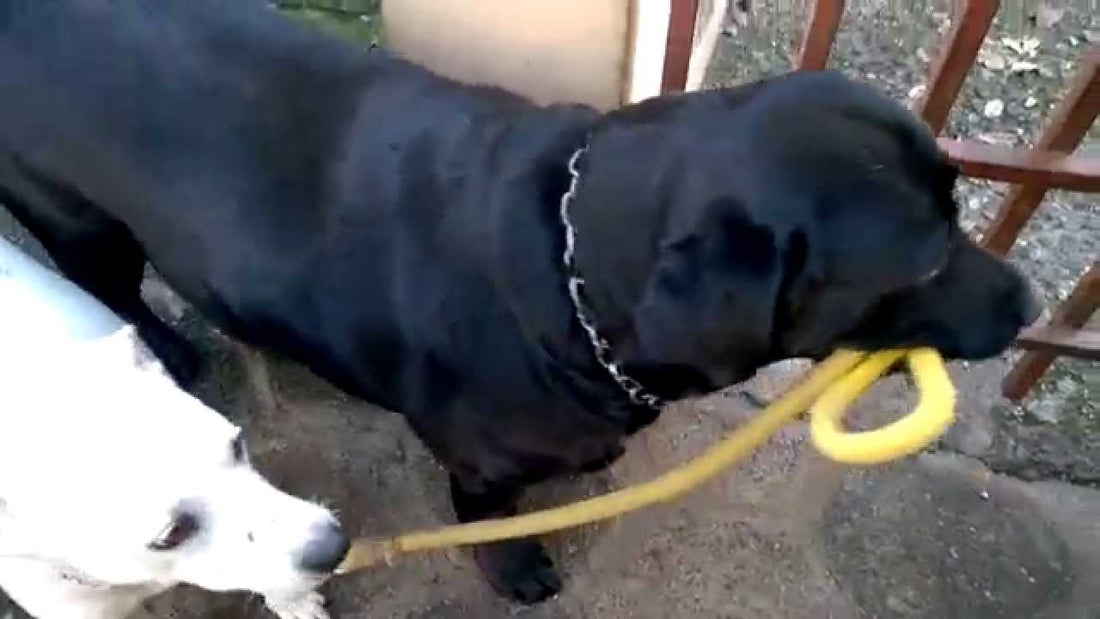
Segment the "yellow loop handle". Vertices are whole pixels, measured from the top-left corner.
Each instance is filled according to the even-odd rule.
[[[357,539],[336,573],[344,574],[392,560],[397,555],[425,550],[527,537],[611,518],[657,503],[667,502],[710,479],[745,458],[789,421],[818,401],[811,419],[815,444],[828,455],[849,462],[876,462],[909,454],[936,437],[951,419],[954,393],[938,355],[933,351],[915,351],[908,357],[923,397],[914,414],[890,426],[870,433],[844,434],[837,425],[845,407],[906,353],[891,351],[872,354],[841,350],[822,362],[800,383],[743,426],[693,460],[650,481],[568,505],[504,519],[488,520],[410,533],[387,539]]]
[[[884,351],[870,356],[853,370],[826,389],[812,406],[809,413],[811,437],[816,447],[827,457],[840,462],[852,464],[878,464],[918,452],[942,434],[954,419],[955,392],[940,355],[934,350],[925,348],[908,351]],[[912,413],[883,427],[873,430],[850,433],[842,430],[841,425],[846,410],[855,399],[904,356],[920,393],[920,402]]]

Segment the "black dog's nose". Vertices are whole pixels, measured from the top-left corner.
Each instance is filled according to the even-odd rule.
[[[1038,296],[1034,290],[1028,285],[1023,292],[1022,309],[1022,321],[1024,326],[1030,326],[1038,320],[1042,313],[1043,308]]]
[[[322,574],[328,574],[335,570],[347,554],[350,546],[350,541],[336,522],[329,522],[313,527],[311,540],[305,544],[298,559],[298,567],[305,571]]]

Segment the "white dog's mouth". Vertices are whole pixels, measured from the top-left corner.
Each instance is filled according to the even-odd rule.
[[[205,470],[197,469],[192,496],[177,499],[154,537],[144,545],[165,581],[184,582],[217,591],[249,590],[274,599],[297,599],[328,580],[347,554],[350,542],[331,511],[321,506],[286,493],[275,487],[250,465],[244,441],[236,428],[221,449],[213,448],[213,466]]]

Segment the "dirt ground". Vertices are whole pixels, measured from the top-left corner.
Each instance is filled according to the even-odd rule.
[[[682,501],[600,525],[551,536],[551,551],[567,575],[564,593],[539,607],[523,608],[501,601],[486,587],[465,551],[451,551],[399,559],[393,566],[338,579],[325,587],[335,618],[487,618],[521,616],[534,619],[643,618],[993,618],[1094,619],[1100,615],[1100,492],[1060,482],[1026,482],[994,474],[975,459],[935,452],[883,468],[851,471],[818,457],[806,441],[804,426],[791,426],[743,466]],[[255,406],[245,387],[241,364],[226,339],[190,325],[214,365],[200,395],[247,428],[257,464],[283,488],[333,504],[353,535],[380,535],[451,522],[444,475],[397,416],[347,399],[291,362],[275,358],[272,369],[287,411],[276,419]],[[741,393],[730,392],[670,409],[656,426],[635,439],[627,455],[608,472],[541,487],[530,499],[529,508],[555,504],[643,480],[695,454],[757,412]],[[137,619],[265,618],[259,600],[242,595],[217,595],[181,587],[151,602]],[[954,430],[963,442],[978,440],[1001,366],[954,373],[962,396],[958,412],[965,418]],[[866,424],[911,405],[901,378],[881,384],[854,412]],[[796,363],[766,370],[751,386],[763,396],[775,394],[802,370]]]
[[[1060,482],[1028,483],[994,474],[975,460],[943,453],[925,455],[884,469],[846,470],[812,453],[802,426],[792,426],[741,468],[678,503],[550,538],[552,552],[566,573],[565,593],[541,606],[526,610],[501,601],[486,587],[465,552],[452,551],[401,559],[392,567],[339,579],[326,588],[338,618],[481,618],[523,616],[540,619],[718,617],[738,618],[895,617],[901,618],[1032,617],[1096,619],[1100,614],[1100,551],[1100,493]],[[290,414],[274,420],[257,413],[241,388],[241,368],[225,343],[212,336],[204,341],[221,365],[203,395],[249,428],[259,465],[289,490],[323,498],[337,508],[354,533],[376,535],[451,522],[444,475],[397,417],[342,398],[293,364],[280,360],[275,374]],[[693,455],[756,412],[741,394],[727,393],[669,410],[659,424],[633,441],[627,456],[607,473],[555,484],[535,492],[529,507],[554,504],[643,480]],[[256,600],[179,590],[151,604],[146,618],[263,617]],[[963,396],[959,411],[971,423],[956,426],[955,433],[973,431],[1002,369],[995,365],[955,375]],[[867,422],[910,405],[901,379],[894,379],[867,398],[856,417]],[[780,366],[762,375],[753,386],[766,395],[776,393],[800,369]]]
[[[449,551],[399,559],[393,566],[339,578],[325,587],[335,618],[438,618],[627,619],[699,618],[1100,619],[1100,473],[1095,400],[1097,364],[1060,362],[1025,406],[1014,406],[999,397],[999,384],[1011,355],[1001,359],[951,368],[960,396],[957,423],[934,450],[884,468],[854,469],[836,466],[813,452],[802,425],[792,425],[741,467],[681,501],[607,523],[551,536],[548,541],[566,579],[563,594],[545,604],[525,609],[502,601],[484,584],[466,551]],[[178,320],[207,353],[209,371],[199,396],[247,428],[257,465],[288,491],[322,499],[336,508],[353,535],[383,535],[452,522],[444,473],[397,416],[346,398],[289,360],[272,359],[272,368],[286,412],[276,415],[256,407],[245,386],[241,364],[230,344],[186,310]],[[634,439],[626,456],[607,472],[542,486],[529,499],[528,508],[552,505],[644,480],[694,455],[757,412],[744,393],[772,396],[801,374],[802,364],[787,363],[768,368],[748,386],[670,408],[656,425]],[[838,66],[865,75],[873,72],[887,90],[905,99],[922,78],[924,61],[914,50],[928,47],[942,19],[906,17],[891,2],[872,3],[849,20],[838,46]],[[1079,268],[1097,255],[1097,202],[1078,196],[1056,193],[1013,256],[1049,300],[1058,299]],[[1051,77],[978,74],[953,121],[951,132],[1024,142],[1034,138],[1010,128],[1042,117],[1068,73],[1062,67]],[[711,82],[718,85],[785,69],[784,39],[792,24],[758,13],[745,28],[731,29],[712,68]],[[180,587],[151,602],[138,618],[265,618],[259,600],[241,595],[216,595]],[[1068,10],[1044,35],[1042,62],[1060,66],[1071,50],[1057,46],[1096,27],[1096,16]],[[855,418],[866,424],[903,410],[912,403],[900,377],[880,383],[857,407]],[[1004,188],[972,183],[960,190],[969,223],[980,227]],[[1003,98],[1013,118],[987,119],[981,112],[989,98]],[[34,246],[4,221],[0,209],[0,230]],[[0,600],[0,618],[22,617]],[[1012,36],[1019,24],[999,23],[1000,35]],[[1027,95],[1042,100],[1029,108],[1015,102]]]

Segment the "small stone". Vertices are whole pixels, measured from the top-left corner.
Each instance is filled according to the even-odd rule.
[[[891,593],[886,596],[886,604],[887,608],[896,613],[902,614],[907,612],[910,610],[909,605],[899,596]]]
[[[1061,420],[1063,411],[1063,403],[1060,398],[1044,397],[1038,399],[1031,404],[1028,408],[1030,415],[1042,422],[1049,424],[1056,424]]]
[[[1025,100],[1023,104],[1026,109],[1032,109],[1038,104],[1038,100],[1032,96],[1028,96]]]
[[[1010,71],[1015,74],[1034,73],[1040,73],[1040,66],[1035,63],[1027,61],[1017,61],[1012,64]]]
[[[1003,101],[999,99],[994,99],[987,102],[983,108],[983,114],[988,118],[998,118],[1003,114],[1005,105]]]
[[[1036,16],[1038,24],[1045,28],[1049,28],[1057,24],[1064,16],[1066,12],[1066,8],[1052,6],[1048,3],[1044,3],[1039,6]]]
[[[927,90],[927,84],[920,84],[915,86],[908,91],[908,99],[917,99],[923,96]]]
[[[1004,70],[1007,65],[1007,62],[1003,55],[991,52],[982,57],[982,65],[989,69],[997,71]]]
[[[1040,44],[1040,40],[1035,37],[1025,37],[1022,42],[1023,52],[1026,56],[1033,57],[1037,54]]]
[[[1001,42],[1003,45],[1017,54],[1024,54],[1024,49],[1022,40],[1009,37],[1002,37]]]
[[[1071,394],[1079,388],[1076,382],[1072,377],[1060,377],[1056,382],[1057,389],[1063,393],[1067,394]]]

